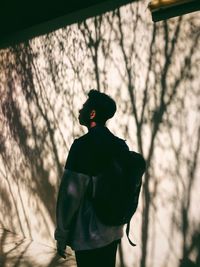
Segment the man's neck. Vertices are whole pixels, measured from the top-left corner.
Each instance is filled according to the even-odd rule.
[[[89,124],[91,125],[88,127],[88,131],[93,128],[97,126],[104,126],[106,125],[102,125],[97,123],[93,121]]]
[[[93,121],[90,123],[90,127],[88,128],[92,128],[96,126],[97,124],[97,123]]]

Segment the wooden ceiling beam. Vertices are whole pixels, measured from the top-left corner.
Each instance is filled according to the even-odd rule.
[[[149,4],[149,8],[152,14],[152,20],[155,22],[168,19],[174,17],[179,16],[196,11],[199,11],[200,9],[200,0],[151,0]]]

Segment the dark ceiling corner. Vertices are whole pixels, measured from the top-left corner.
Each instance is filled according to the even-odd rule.
[[[38,0],[32,1],[18,0],[7,0],[1,5],[0,14],[0,49],[22,42],[26,41],[37,36],[48,33],[71,24],[76,23],[91,17],[96,16],[115,9],[123,5],[134,2],[134,0],[84,0],[73,0],[69,5],[69,1],[63,0],[51,1],[43,0],[39,2]]]

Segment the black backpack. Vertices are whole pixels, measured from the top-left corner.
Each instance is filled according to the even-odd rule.
[[[95,210],[97,216],[102,223],[106,225],[113,226],[117,226],[127,224],[127,236],[131,245],[135,245],[130,241],[129,236],[130,221],[137,208],[138,204],[139,195],[141,190],[142,181],[142,177],[145,171],[146,165],[145,161],[142,155],[133,151],[125,151],[127,152],[120,155],[114,155],[108,163],[105,169],[101,173],[91,179],[93,180],[93,184],[92,182],[93,192],[91,200]]]

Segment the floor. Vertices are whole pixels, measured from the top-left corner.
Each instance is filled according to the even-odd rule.
[[[23,238],[11,232],[4,229],[0,229],[0,267],[76,267],[76,262],[72,251],[67,251],[67,259],[65,260],[56,255],[56,251],[54,248],[41,244],[29,239]]]

